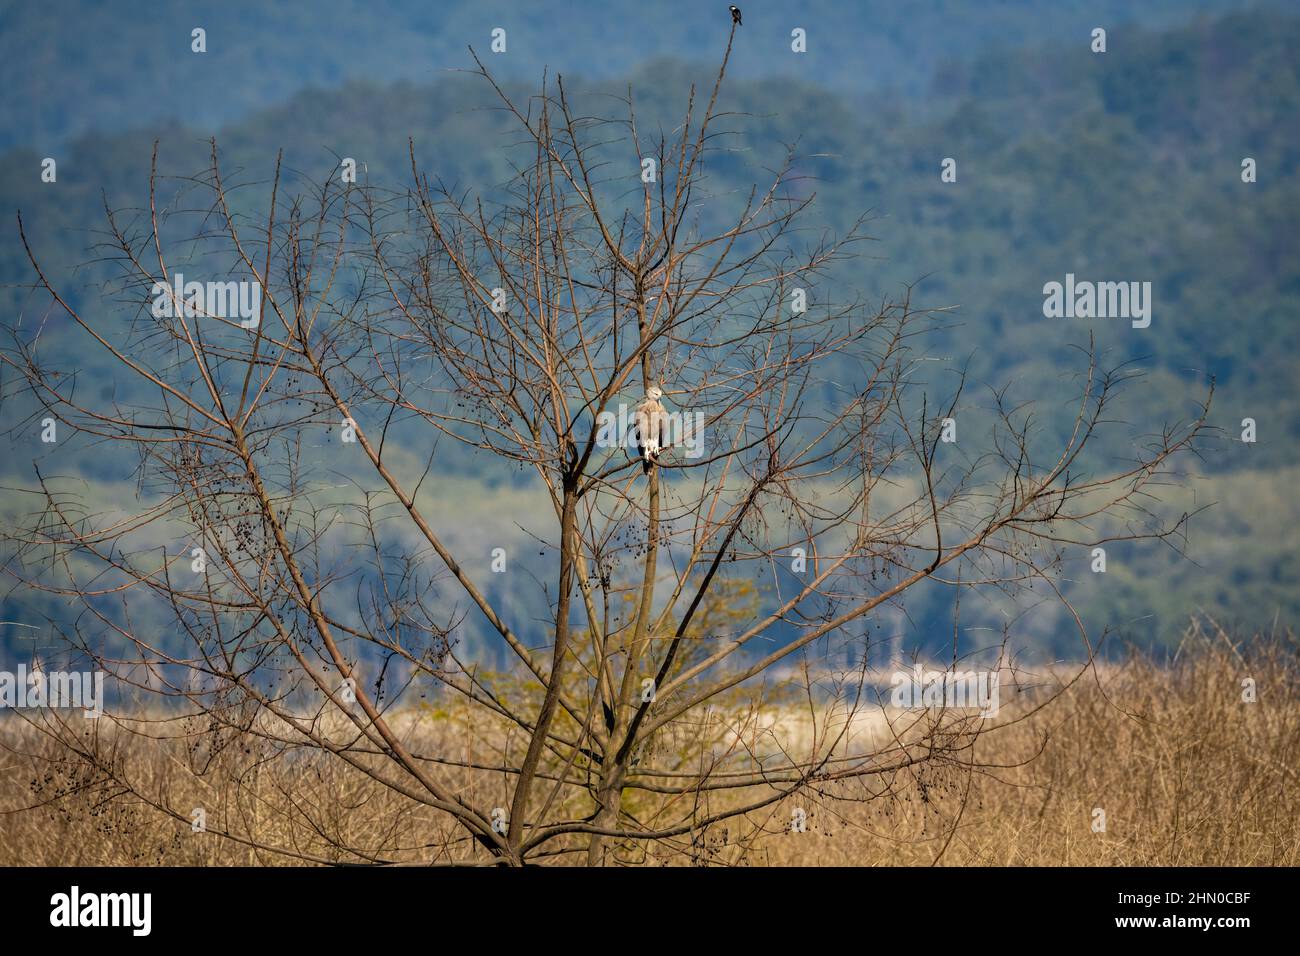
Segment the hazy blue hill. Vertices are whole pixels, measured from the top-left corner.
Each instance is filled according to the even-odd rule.
[[[712,59],[728,29],[727,3],[643,3],[638,0],[574,0],[548,3],[494,0],[317,0],[307,4],[277,4],[254,0],[159,0],[147,4],[78,0],[34,3],[6,0],[0,7],[0,81],[7,103],[0,129],[0,148],[27,144],[47,154],[70,136],[94,129],[117,130],[175,118],[194,128],[210,130],[314,86],[333,87],[353,78],[385,83],[404,79],[426,85],[446,70],[463,68],[469,44],[486,55],[493,27],[507,29],[507,53],[491,58],[502,74],[532,78],[543,69],[602,78],[625,76],[629,66],[656,55]],[[1096,25],[1112,29],[1118,47],[1128,25],[1170,26],[1209,12],[1245,8],[1244,0],[1075,0],[1046,4],[1032,0],[977,3],[955,0],[922,3],[751,0],[744,5],[745,26],[733,60],[737,78],[782,73],[848,92],[885,88],[923,92],[936,68],[959,62],[992,47],[1009,49],[1085,36]],[[808,30],[809,54],[795,58],[789,51],[790,31],[797,26]],[[207,54],[191,53],[191,29],[207,30]]]
[[[1300,405],[1295,390],[1300,352],[1300,277],[1295,225],[1300,206],[1299,17],[1260,10],[1155,29],[1160,19],[1188,19],[1192,5],[1148,6],[1143,29],[1110,31],[1108,54],[1092,55],[1076,27],[1093,19],[1072,4],[1040,19],[1027,18],[1021,4],[1004,4],[988,17],[1022,25],[1002,34],[942,5],[914,14],[916,36],[891,48],[896,59],[925,48],[895,79],[927,93],[915,97],[843,82],[851,68],[843,64],[800,80],[761,75],[755,60],[735,75],[723,95],[743,149],[714,155],[708,169],[716,185],[745,186],[780,161],[786,143],[798,143],[800,171],[820,196],[810,225],[844,229],[861,210],[874,209],[872,257],[834,275],[835,282],[876,296],[925,275],[916,295],[926,305],[957,305],[956,327],[932,343],[935,353],[969,365],[973,394],[1010,381],[1016,396],[1039,399],[1044,442],[1059,439],[1071,413],[1068,373],[1079,363],[1071,347],[1095,333],[1111,363],[1133,359],[1150,372],[1113,437],[1091,461],[1099,467],[1131,455],[1131,442],[1164,420],[1186,419],[1212,374],[1219,383],[1214,420],[1226,433],[1197,466],[1212,476],[1196,501],[1218,503],[1188,544],[1194,564],[1163,550],[1117,549],[1103,589],[1085,572],[1074,575],[1095,623],[1136,621],[1133,636],[1166,639],[1199,607],[1251,626],[1296,619],[1295,552],[1288,531],[1300,516],[1292,488],[1300,472]],[[266,179],[282,146],[288,168],[316,178],[329,174],[339,154],[363,160],[371,182],[402,189],[408,176],[407,141],[412,138],[423,163],[449,182],[490,189],[509,173],[500,147],[514,140],[501,113],[475,109],[486,95],[469,77],[448,75],[431,82],[351,82],[275,94],[275,104],[225,123],[219,132],[224,162],[248,179]],[[144,202],[152,140],[160,137],[160,166],[175,175],[194,173],[207,162],[203,120],[78,137],[61,151],[59,184],[39,184],[40,151],[16,148],[0,156],[0,214],[8,224],[20,205],[37,247],[69,285],[74,301],[102,310],[96,284],[104,268],[86,261],[102,219],[101,188],[115,208]],[[624,58],[577,31],[567,42],[598,53],[569,79],[577,96],[635,88],[640,116],[671,122],[689,78],[708,74],[700,60]],[[1071,272],[1082,278],[1151,281],[1155,300],[1152,326],[1044,318],[1042,285]],[[2,307],[29,320],[44,309],[17,285],[31,279],[11,226],[0,229]],[[81,460],[88,477],[122,481],[134,463],[104,453]],[[942,634],[945,604],[932,594],[908,607],[920,626]],[[78,354],[86,383],[112,389],[114,376],[92,353]],[[481,464],[448,450],[439,465],[451,477],[478,475]],[[960,49],[984,51],[968,62],[944,61],[936,50],[957,49],[962,25],[975,36]],[[1254,447],[1232,441],[1245,417],[1257,418],[1261,439]],[[746,5],[746,42],[761,31],[761,6]],[[1248,155],[1259,162],[1259,182],[1242,184],[1239,162]],[[1069,634],[1047,633],[1043,643],[1065,654],[1076,648]],[[57,320],[48,332],[48,347],[74,347]],[[901,13],[881,10],[876,32],[899,29]],[[958,159],[958,182],[940,182],[940,160]],[[636,48],[664,52],[644,30]],[[523,94],[539,76],[509,81]],[[503,58],[512,71],[527,72],[522,60]],[[452,4],[444,22],[469,13]]]

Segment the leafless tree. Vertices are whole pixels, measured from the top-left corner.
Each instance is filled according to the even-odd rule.
[[[677,128],[646,135],[629,91],[616,118],[587,115],[556,78],[522,101],[476,68],[521,135],[512,178],[501,190],[473,196],[423,171],[412,144],[410,187],[395,191],[329,178],[289,199],[278,161],[269,184],[248,184],[262,218],[242,212],[214,141],[209,170],[185,184],[185,205],[161,202],[156,149],[148,210],[135,217],[109,211],[105,256],[122,270],[108,297],[136,307],[134,322],[105,323],[68,301],[32,254],[38,287],[118,369],[125,402],[92,399],[29,323],[15,325],[4,362],[41,411],[81,440],[128,446],[138,454],[138,508],[92,514],[68,482],[34,471],[32,519],[11,530],[7,571],[21,587],[70,597],[81,611],[59,634],[159,709],[115,707],[92,728],[46,714],[39,719],[112,789],[188,824],[191,810],[131,779],[112,755],[126,738],[181,737],[192,753],[253,745],[260,763],[344,767],[395,800],[449,823],[413,846],[379,832],[350,838],[331,808],[292,800],[299,838],[231,814],[208,827],[228,839],[291,858],[513,864],[571,855],[590,864],[699,852],[725,826],[763,828],[797,794],[888,800],[892,777],[940,765],[972,770],[971,740],[995,721],[888,713],[889,739],[867,745],[851,733],[851,712],[871,705],[868,620],[927,579],[967,591],[1043,582],[1088,639],[1059,585],[1061,554],[1115,539],[1176,541],[1186,517],[1163,522],[1150,506],[1175,454],[1191,446],[1205,418],[1163,431],[1129,465],[1095,475],[1082,456],[1126,376],[1083,350],[1075,423],[1046,458],[1036,448],[1029,410],[995,394],[996,428],[976,457],[941,439],[945,421],[960,417],[962,377],[936,400],[920,338],[939,317],[911,299],[866,305],[840,282],[866,224],[836,238],[800,228],[814,198],[791,156],[764,184],[738,194],[707,172],[729,141],[721,98],[731,40],[709,90],[692,90]],[[451,545],[456,505],[429,491],[458,444],[486,480],[531,481],[549,507],[528,529],[555,560],[535,582],[511,553],[510,597],[493,596],[489,549]],[[834,686],[840,718],[820,721],[798,746],[765,747],[761,700],[799,690],[815,716],[830,640],[858,646],[857,665]],[[249,277],[260,290],[260,321],[252,328],[210,309],[151,308],[183,257],[188,276]],[[645,473],[615,422],[653,387],[661,387],[680,424]],[[420,752],[417,697],[459,701],[481,746]],[[471,627],[508,647],[511,667],[488,671],[459,636]],[[545,628],[525,615],[540,597],[549,611]]]

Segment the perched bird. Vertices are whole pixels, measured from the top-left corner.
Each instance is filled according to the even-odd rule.
[[[741,12],[739,8],[734,5],[730,5],[729,8],[733,21],[737,25],[742,25]]]
[[[643,473],[648,474],[662,448],[667,428],[667,413],[660,400],[662,393],[660,388],[652,386],[647,390],[646,397],[636,408],[634,414],[637,452],[643,463]]]

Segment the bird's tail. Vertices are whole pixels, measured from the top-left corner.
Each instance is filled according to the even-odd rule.
[[[652,461],[649,457],[643,458],[643,474],[648,475],[651,469]]]

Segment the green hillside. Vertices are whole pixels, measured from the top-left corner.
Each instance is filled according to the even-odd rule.
[[[1158,29],[1180,4],[1148,6],[1143,29],[1112,31],[1108,53],[1092,54],[1084,37],[1059,35],[1092,18],[1067,4],[1053,17],[998,31],[1006,12],[990,13],[981,57],[944,60],[960,37],[939,3],[911,25],[942,24],[923,58],[898,37],[907,18],[900,8],[874,25],[891,56],[858,72],[853,57],[792,79],[758,75],[762,51],[748,46],[723,94],[738,148],[716,154],[708,173],[715,187],[736,189],[764,178],[793,143],[816,203],[810,224],[842,232],[864,210],[873,210],[871,255],[833,273],[827,287],[879,298],[913,281],[924,305],[957,307],[926,347],[948,368],[968,368],[972,438],[988,418],[987,388],[1010,384],[1013,395],[1039,401],[1040,440],[1050,447],[1068,426],[1080,345],[1093,333],[1109,364],[1131,361],[1149,374],[1129,391],[1124,418],[1089,460],[1095,468],[1122,458],[1163,421],[1190,418],[1213,376],[1218,386],[1211,422],[1223,430],[1198,461],[1194,500],[1171,495],[1171,508],[1216,503],[1186,544],[1190,562],[1165,550],[1119,549],[1103,586],[1080,561],[1075,588],[1093,625],[1114,624],[1142,643],[1169,641],[1198,609],[1248,629],[1297,620],[1294,477],[1297,469],[1300,275],[1295,223],[1300,207],[1300,18],[1266,9]],[[408,136],[424,164],[448,182],[490,191],[506,179],[512,132],[501,113],[474,109],[488,94],[469,78],[414,67],[410,53],[421,30],[411,24],[380,67],[381,38],[361,35],[355,73],[398,83],[353,82],[285,97],[232,80],[221,109],[179,110],[195,123],[79,136],[59,148],[58,183],[39,181],[41,150],[27,145],[0,155],[0,271],[5,311],[27,335],[48,308],[23,285],[32,279],[12,224],[20,207],[36,250],[66,286],[73,302],[106,318],[130,313],[102,299],[101,284],[112,269],[95,255],[104,206],[138,210],[145,202],[152,141],[160,138],[160,169],[177,177],[201,171],[207,161],[206,124],[219,121],[223,164],[249,181],[268,180],[277,150],[284,148],[289,189],[332,173],[339,156],[356,156],[371,184],[406,188]],[[568,41],[600,55],[565,65],[579,98],[634,88],[645,124],[670,123],[712,42],[661,47],[698,58],[645,61],[626,74],[618,45],[604,46],[587,18]],[[1151,282],[1151,327],[1135,330],[1128,321],[1045,318],[1042,286],[1066,277]],[[316,69],[293,75],[325,86],[347,78],[333,32],[352,22],[389,30],[370,5],[339,20],[258,31],[267,51],[321,49]],[[43,332],[43,349],[66,350],[88,389],[129,401],[126,387],[57,315]],[[59,450],[58,467],[93,481],[90,494],[122,494],[135,462],[76,446]],[[522,492],[508,477],[465,500],[456,513],[464,530],[495,517]],[[447,23],[472,34],[491,16],[480,8],[454,4],[436,24],[445,64],[455,64]],[[943,634],[947,599],[933,588],[906,608],[922,637]],[[135,92],[108,84],[115,105],[107,126],[173,115],[134,104]],[[6,485],[20,484],[42,449],[17,443],[3,465]],[[454,482],[478,476],[483,463],[448,450],[439,465]],[[1052,653],[1074,654],[1078,643],[1048,619],[1035,635]],[[81,128],[70,106],[61,114],[56,100],[44,122],[54,138]],[[32,410],[6,387],[4,414],[10,424]],[[177,102],[199,85],[185,65],[174,79]],[[1236,441],[1244,417],[1258,421],[1258,444]],[[1241,182],[1244,157],[1257,161],[1258,182]],[[944,158],[956,159],[956,183],[939,178]],[[18,593],[4,602],[10,620],[28,599]],[[760,27],[740,39],[757,44],[774,28]],[[638,39],[638,50],[655,46],[653,29]],[[161,69],[148,52],[140,70]],[[529,89],[511,62],[516,90]],[[691,30],[679,20],[657,30]]]

